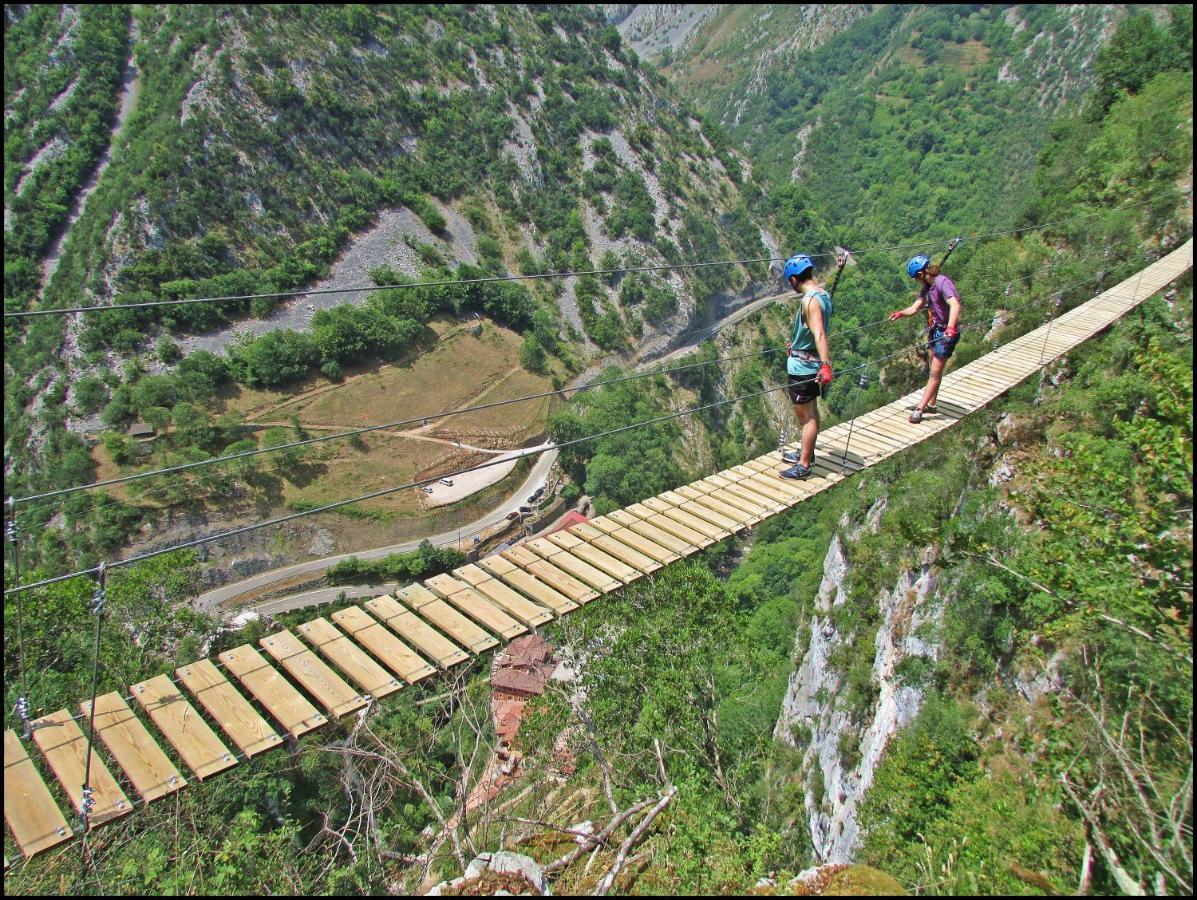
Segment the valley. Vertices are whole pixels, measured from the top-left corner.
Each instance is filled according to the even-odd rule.
[[[323,5],[223,6],[12,4],[5,7],[5,489],[10,498],[5,566],[6,894],[251,895],[1184,895],[1192,892],[1192,10],[1184,5]],[[793,253],[809,254],[827,299],[830,380],[820,391],[811,475],[781,479],[780,453],[805,441],[785,385],[797,294],[779,276]],[[938,407],[913,415],[932,366],[923,314],[894,318],[913,301],[912,255],[949,276],[960,316]]]

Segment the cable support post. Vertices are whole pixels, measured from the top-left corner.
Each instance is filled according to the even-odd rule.
[[[97,586],[90,604],[90,610],[96,617],[95,642],[93,660],[93,671],[91,701],[89,709],[89,726],[84,778],[82,790],[84,800],[83,804],[82,823],[84,833],[88,832],[91,807],[89,801],[92,795],[90,776],[94,747],[95,728],[94,724],[100,660],[100,645],[101,631],[106,598],[107,562],[101,561],[97,574]]]
[[[22,736],[26,741],[31,737],[32,731],[30,720],[30,709],[27,670],[25,663],[25,647],[23,639],[23,598],[19,596],[16,607],[20,692],[16,705],[16,711],[22,722]],[[13,577],[15,586],[20,588],[19,541],[20,536],[16,510],[16,503],[13,495],[8,495],[7,502],[9,514],[5,529],[5,535],[11,546],[13,562]]]
[[[1050,339],[1050,335],[1053,323],[1058,314],[1059,309],[1062,303],[1062,298],[1063,290],[1055,294],[1053,298],[1052,309],[1051,313],[1048,318],[1047,325],[1041,350],[1040,365],[1046,368],[1046,363],[1045,363],[1047,346]]]
[[[94,808],[94,790],[85,783],[80,791],[82,795],[81,800],[80,821],[82,830],[86,833],[89,829],[89,824],[90,816]]]
[[[848,458],[855,421],[859,414],[860,399],[861,395],[859,393],[854,404],[853,414],[849,420],[849,429],[841,462],[841,471],[848,472]],[[861,392],[868,389],[869,385],[868,370],[869,363],[866,362],[860,373],[857,386]]]

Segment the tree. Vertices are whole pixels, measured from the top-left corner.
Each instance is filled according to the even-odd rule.
[[[1168,33],[1160,30],[1149,12],[1144,11],[1130,16],[1120,23],[1107,45],[1098,53],[1094,66],[1098,81],[1096,97],[1097,109],[1102,115],[1108,110],[1122,92],[1137,93],[1156,75],[1178,60],[1177,50]],[[1191,48],[1191,30],[1188,38]]]
[[[305,448],[290,448],[283,450],[278,450],[269,455],[271,468],[277,474],[285,478],[294,475],[294,469],[301,463]],[[293,442],[292,436],[287,429],[281,426],[272,426],[263,432],[261,445],[265,448],[272,448]]]
[[[93,376],[85,376],[77,381],[74,386],[74,394],[75,400],[81,411],[85,413],[93,413],[101,409],[108,402],[109,396],[108,389],[102,380]]]

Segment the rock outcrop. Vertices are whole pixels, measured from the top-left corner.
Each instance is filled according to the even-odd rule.
[[[829,663],[838,647],[851,642],[855,636],[838,632],[833,611],[849,601],[844,585],[850,566],[844,545],[837,534],[825,558],[824,574],[809,627],[809,643],[791,680],[773,736],[803,752],[802,771],[806,781],[805,807],[816,857],[824,863],[850,863],[860,841],[856,810],[872,784],[876,768],[891,737],[918,715],[925,694],[921,686],[903,683],[895,672],[902,661],[919,657],[933,664],[939,656],[939,644],[926,633],[934,634],[942,619],[945,598],[939,594],[933,546],[923,552],[918,569],[903,571],[892,589],[877,596],[880,623],[874,641],[873,683],[876,687],[876,700],[870,710],[844,708],[842,676]],[[870,512],[864,529],[875,530],[886,503],[880,501]],[[857,746],[855,753],[843,748]]]

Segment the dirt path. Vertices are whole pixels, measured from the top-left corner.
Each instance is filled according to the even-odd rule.
[[[432,437],[421,433],[424,428],[407,431],[381,429],[371,433],[423,441],[440,444],[459,450],[465,450],[485,454],[496,455],[507,451],[490,448],[482,448],[452,440]],[[334,432],[346,430],[346,426],[340,425],[321,425],[304,423],[301,427],[308,430],[327,431]],[[254,425],[262,427],[291,427],[289,422],[268,422],[256,421]]]

